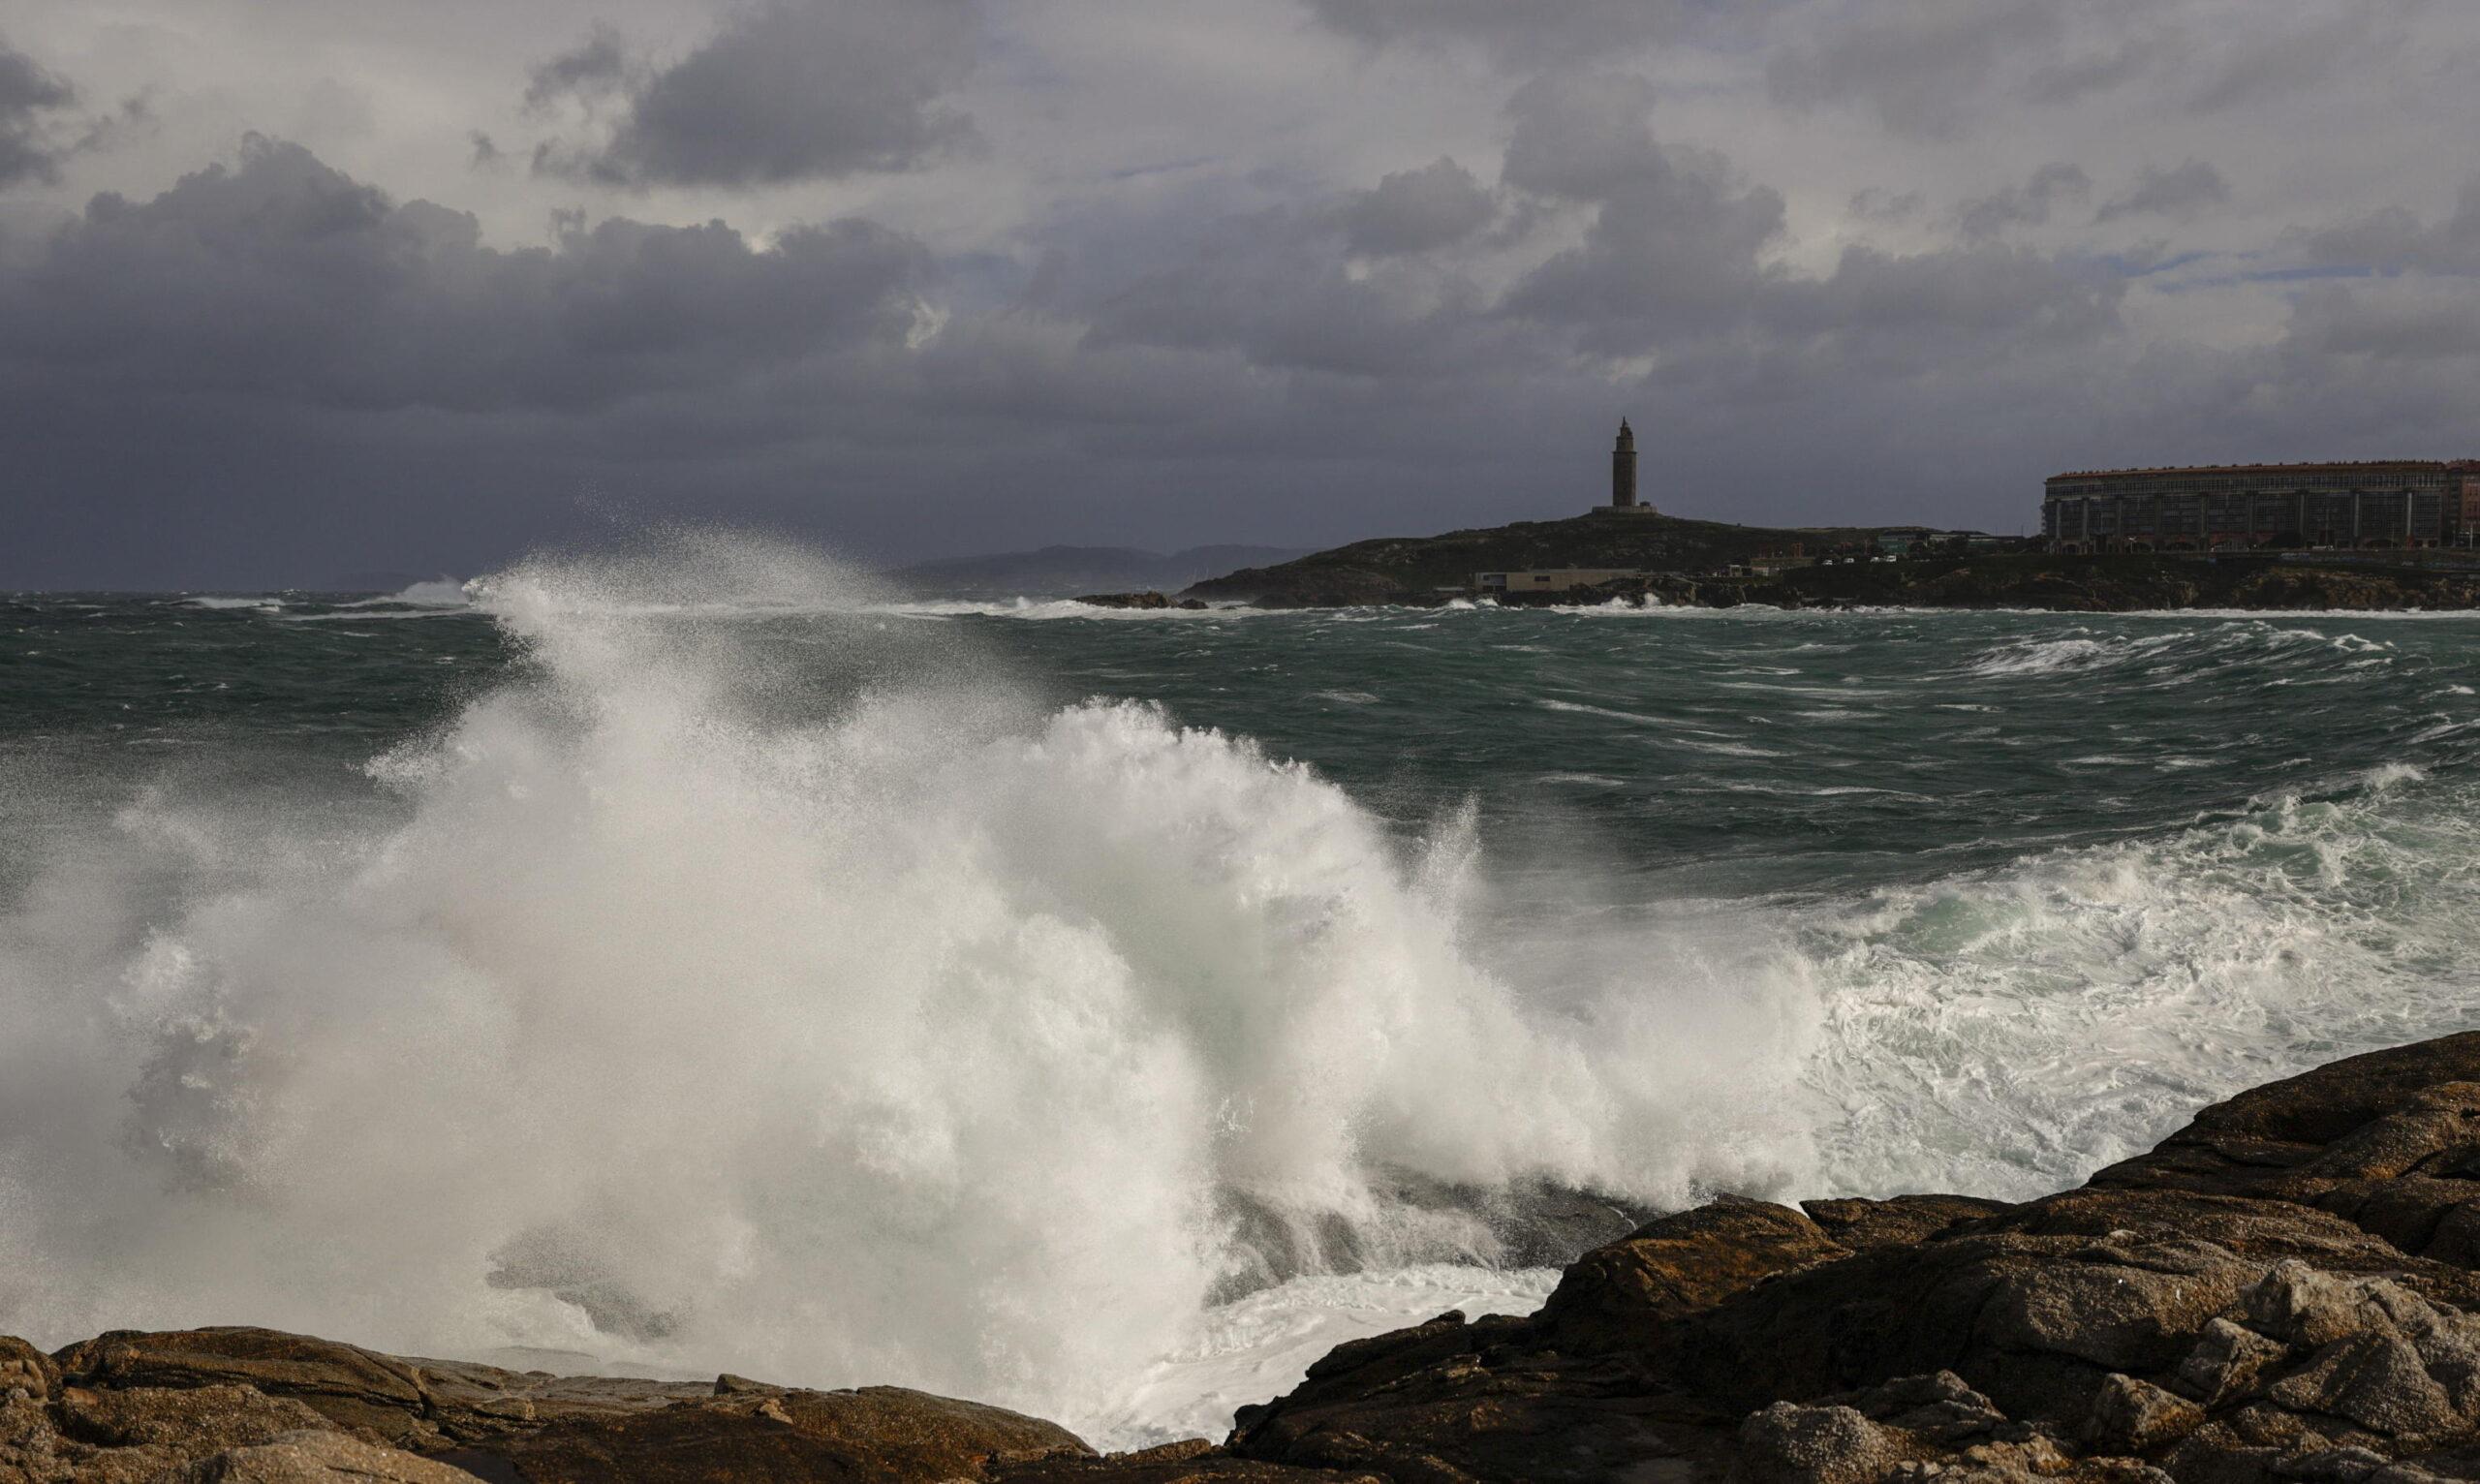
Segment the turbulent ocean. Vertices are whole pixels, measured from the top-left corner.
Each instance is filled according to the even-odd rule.
[[[691,537],[629,558],[547,560],[378,600],[311,594],[0,599],[0,1328],[52,1345],[107,1328],[253,1322],[413,1352],[562,1370],[912,1385],[1045,1413],[1111,1445],[1221,1431],[1337,1342],[1458,1309],[1525,1312],[1556,1279],[1507,1235],[1529,1204],[1575,1198],[1663,1209],[1727,1190],[1781,1199],[1937,1190],[2022,1198],[2074,1184],[2237,1089],[2351,1052],[2480,1026],[2480,617],[1500,609],[1155,612],[907,600],[818,557],[735,538]]]

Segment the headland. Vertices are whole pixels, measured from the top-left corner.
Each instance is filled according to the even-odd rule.
[[[1469,598],[1508,605],[1580,605],[1621,601],[1684,605],[1997,607],[2094,611],[2215,608],[2287,610],[2466,609],[2480,604],[2480,461],[2392,461],[2079,472],[2045,481],[2038,538],[1915,526],[1761,527],[1675,517],[1640,498],[1636,435],[1623,418],[1612,452],[1610,500],[1574,518],[1372,540],[1198,581],[1178,596],[1188,601],[1288,608],[1386,604],[1434,606]],[[1100,595],[1087,601],[1128,605],[1137,595]]]
[[[1644,511],[1621,518],[1602,514],[1357,542],[1269,567],[1249,568],[1193,585],[1179,596],[1211,603],[1295,609],[1380,604],[1432,606],[1480,598],[1505,605],[1573,605],[1633,600],[1692,606],[2032,608],[2090,612],[2197,608],[2286,610],[2480,608],[2480,559],[2467,552],[2439,550],[2049,551],[2041,541],[1907,527],[1768,528],[1693,520]]]

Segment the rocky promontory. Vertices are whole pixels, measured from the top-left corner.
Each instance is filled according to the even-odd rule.
[[[2463,609],[2480,607],[2480,566],[2423,566],[2441,555],[2384,551],[2056,554],[2012,541],[1995,549],[1960,550],[1949,537],[1921,540],[1899,560],[1877,560],[1885,532],[1871,528],[1770,529],[1646,514],[1592,516],[1364,541],[1196,583],[1182,598],[1280,608],[1388,605],[1434,606],[1476,595],[1472,580],[1479,572],[1573,569],[1633,572],[1588,588],[1491,594],[1502,606],[1566,606],[1630,601],[1684,606],[2026,608],[2090,612],[2210,608],[2263,610]]]
[[[2097,1172],[2083,1188],[2018,1205],[1945,1194],[1814,1201],[1799,1209],[1729,1196],[1654,1221],[1576,1260],[1537,1315],[1469,1320],[1459,1314],[1336,1348],[1288,1395],[1243,1410],[1230,1437],[1103,1458],[1060,1427],[1001,1409],[887,1387],[814,1392],[722,1376],[710,1384],[568,1377],[383,1354],[253,1328],[109,1334],[48,1353],[0,1339],[0,1481],[358,1481],[822,1480],[1162,1484],[1223,1480],[1452,1484],[1583,1480],[1662,1484],[2420,1484],[2480,1478],[2480,1033],[2346,1060],[2210,1107],[2153,1152]]]

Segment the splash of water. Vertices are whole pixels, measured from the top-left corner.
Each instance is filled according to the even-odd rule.
[[[1769,1090],[1793,1077],[1817,1017],[1799,978],[1672,982],[1636,943],[1562,956],[1563,993],[1535,997],[1469,943],[1476,851],[1469,817],[1409,849],[1316,773],[1143,705],[1089,703],[1044,715],[939,628],[872,615],[885,596],[826,562],[752,543],[693,538],[654,560],[533,564],[473,585],[472,597],[526,646],[518,676],[369,767],[379,797],[270,809],[155,792],[46,871],[0,931],[0,1325],[54,1343],[105,1327],[250,1321],[430,1354],[565,1347],[672,1372],[729,1368],[809,1384],[900,1381],[1081,1421],[1120,1416],[1145,1364],[1194,1344],[1211,1300],[1264,1258],[1266,1212],[1295,1249],[1376,1267],[1501,1255],[1485,1222],[1396,1197],[1405,1180],[1489,1190],[1551,1182],[1666,1204],[1720,1182],[1759,1191],[1810,1177],[1806,1140]]]

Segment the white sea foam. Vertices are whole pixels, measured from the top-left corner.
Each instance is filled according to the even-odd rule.
[[[395,594],[361,601],[344,606],[362,607],[388,605],[439,609],[462,609],[471,605],[465,583],[451,577],[441,578],[412,583]]]
[[[1491,1314],[1528,1314],[1538,1308],[1560,1277],[1557,1269],[1486,1270],[1469,1265],[1425,1264],[1377,1273],[1304,1276],[1209,1311],[1180,1350],[1160,1360],[1135,1380],[1119,1408],[1099,1421],[1103,1436],[1132,1438],[1223,1436],[1237,1407],[1262,1402],[1296,1383],[1309,1366],[1338,1345],[1420,1323],[1454,1309],[1472,1318]]]
[[[1476,1266],[1502,1254],[1477,1221],[1397,1201],[1394,1172],[1490,1189],[1548,1178],[1667,1203],[1721,1188],[1780,1196],[1940,1189],[2023,1196],[2071,1184],[2237,1088],[2352,1051],[2480,1024],[2467,924],[2480,919],[2480,792],[2458,772],[2387,762],[2192,828],[1831,901],[1643,904],[1578,853],[1546,897],[1574,915],[1509,926],[1469,816],[1408,847],[1317,774],[1140,705],[1032,706],[968,646],[970,625],[910,622],[885,594],[818,562],[762,547],[706,541],[645,562],[520,568],[474,589],[533,660],[442,728],[373,762],[379,803],[145,789],[93,838],[66,829],[0,922],[0,1328],[54,1344],[108,1326],[263,1322],[424,1353],[589,1352],[602,1367],[680,1375],[729,1369],[805,1384],[897,1381],[1026,1407],[1118,1443],[1218,1429],[1230,1405],[1281,1391],[1331,1342],[1454,1308],[1529,1308],[1548,1279]],[[2179,643],[2338,665],[2330,638],[2255,622],[2178,629]],[[1236,1212],[1269,1213],[1312,1271],[1224,1303],[1267,1234]],[[1982,659],[2072,665],[2056,633]],[[1548,710],[1687,728],[1687,721],[1543,699]],[[859,678],[822,699],[822,667]],[[20,760],[11,790],[47,791]]]
[[[2155,1141],[2204,1103],[2242,1088],[2355,1052],[2480,1026],[2480,974],[2467,953],[2468,925],[2480,912],[2480,884],[2463,867],[2480,846],[2480,803],[2469,785],[2412,803],[2402,792],[2426,782],[2417,768],[2384,763],[2324,797],[2268,799],[2241,819],[2123,845],[2066,851],[1816,912],[1804,933],[1829,1008],[1825,1047],[1802,1080],[1817,1097],[1824,1169],[1856,1194],[1942,1188],[2021,1198],[2062,1188]]]
[[[812,677],[715,614],[849,611],[842,573],[764,549],[714,544],[637,564],[522,568],[474,589],[535,662],[447,727],[373,764],[395,802],[360,827],[163,789],[131,802],[108,836],[57,859],[0,929],[0,1327],[55,1343],[106,1327],[253,1321],[430,1354],[562,1348],[673,1373],[728,1368],[816,1385],[892,1380],[1026,1407],[1118,1438],[1151,1435],[1131,1402],[1233,1317],[1208,1302],[1241,1266],[1235,1196],[1305,1232],[1348,1230],[1359,1262],[1381,1269],[1495,1252],[1477,1220],[1395,1206],[1380,1170],[1489,1189],[1541,1179],[1674,1202],[1716,1185],[1777,1191],[1808,1179],[1803,1139],[1761,1090],[1792,1076],[1816,1012],[1798,979],[1706,979],[1626,942],[1563,961],[1552,1002],[1467,951],[1475,848],[1469,819],[1409,853],[1340,789],[1250,745],[1128,703],[1032,711],[952,646],[953,630],[855,621],[834,631],[876,681],[824,717],[806,703]],[[1240,1344],[1269,1387],[1293,1352]]]
[[[939,618],[981,616],[1035,620],[1162,621],[1261,616],[1276,611],[1234,605],[1212,605],[1202,608],[1162,607],[1155,608],[1117,608],[1070,600],[1018,598],[1006,601],[944,600],[900,601],[874,604],[874,610],[913,617]]]

